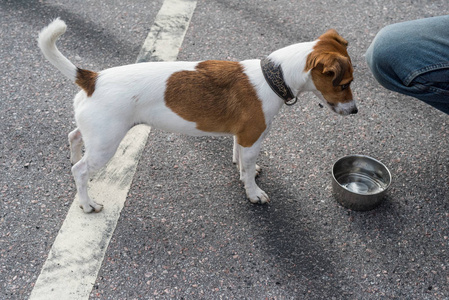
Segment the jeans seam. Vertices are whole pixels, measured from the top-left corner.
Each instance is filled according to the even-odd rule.
[[[449,96],[449,91],[435,87],[423,85],[421,84],[414,84],[413,87],[422,92],[433,92],[433,93],[442,95]]]
[[[418,76],[428,72],[446,68],[449,68],[449,62],[445,63],[440,63],[424,67],[420,69],[416,70],[412,72],[405,78],[404,83],[407,86],[409,86],[412,81]]]

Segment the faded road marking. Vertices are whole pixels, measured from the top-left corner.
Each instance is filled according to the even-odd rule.
[[[103,212],[92,214],[84,214],[80,208],[76,197],[70,208],[67,216],[57,236],[39,276],[31,293],[30,300],[43,299],[56,299],[60,300],[77,299],[88,299],[96,279],[109,243],[116,226],[141,155],[151,128],[142,124],[130,130],[120,145],[115,155],[104,169],[97,174],[89,184],[89,194],[99,203],[104,204]],[[176,60],[177,56],[196,5],[196,1],[188,0],[165,0],[160,10],[136,61],[141,62],[149,60]]]

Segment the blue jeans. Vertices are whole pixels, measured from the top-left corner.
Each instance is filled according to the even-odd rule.
[[[387,89],[417,98],[448,114],[449,114],[449,15],[394,24],[387,26],[379,31],[366,53],[366,60],[375,78]]]

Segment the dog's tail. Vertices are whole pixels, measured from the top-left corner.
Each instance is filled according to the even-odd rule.
[[[64,75],[81,87],[90,97],[95,90],[95,85],[98,74],[95,72],[78,68],[57,49],[56,45],[56,41],[61,35],[65,33],[67,27],[64,21],[57,18],[41,31],[38,38],[38,44],[45,57]]]
[[[57,18],[46,27],[39,33],[38,44],[45,57],[64,75],[73,81],[76,81],[78,68],[71,62],[60,52],[56,46],[56,41],[61,35],[65,33],[67,27],[64,21],[58,18]]]

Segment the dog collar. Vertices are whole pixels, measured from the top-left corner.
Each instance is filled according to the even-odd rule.
[[[283,99],[286,105],[294,105],[297,101],[297,97],[295,97],[290,89],[285,82],[282,69],[280,65],[277,65],[273,62],[267,57],[260,61],[262,72],[267,82],[270,87],[279,97]]]

